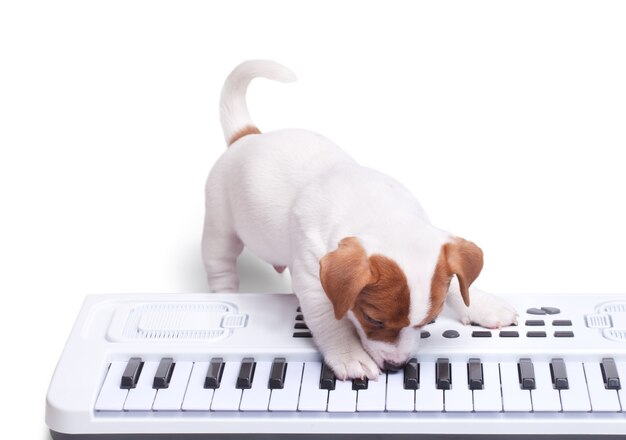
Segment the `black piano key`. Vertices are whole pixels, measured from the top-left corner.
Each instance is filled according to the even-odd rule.
[[[137,357],[132,357],[129,361],[123,373],[121,380],[120,388],[125,389],[130,389],[135,388],[143,367],[143,363],[141,358]]]
[[[159,389],[168,388],[175,365],[173,358],[170,357],[166,358],[162,358],[157,369],[155,376],[153,380],[153,389]]]
[[[451,375],[450,363],[448,358],[438,358],[436,364],[436,389],[447,390],[451,389],[452,384]]]
[[[324,363],[322,367],[320,379],[320,389],[333,390],[335,389],[336,378],[331,368]]]
[[[294,328],[295,329],[303,329],[308,330],[308,326],[303,322],[296,322]]]
[[[522,389],[528,390],[532,390],[536,388],[534,369],[532,362],[529,358],[521,358],[518,364],[518,371],[520,384]]]
[[[312,338],[312,333],[309,331],[302,331],[300,332],[294,332],[292,336],[295,338]]]
[[[361,379],[360,378],[356,378],[352,380],[352,390],[364,390],[368,389],[368,377]]]
[[[569,389],[569,386],[566,369],[566,366],[562,358],[556,358],[551,360],[550,366],[550,370],[553,384],[555,389],[559,390],[564,389]]]
[[[204,388],[209,389],[216,389],[220,387],[221,380],[224,368],[223,358],[219,357],[215,358],[212,358],[205,378]]]
[[[603,358],[601,364],[601,369],[604,383],[606,389],[619,390],[621,389],[620,379],[617,370],[615,362],[613,358]]]
[[[241,365],[238,377],[236,383],[236,389],[250,389],[252,384],[255,369],[256,365],[253,358],[248,357],[243,359]]]
[[[405,364],[404,371],[404,389],[409,389],[414,390],[419,389],[419,365],[416,358],[412,358]]]
[[[484,382],[482,366],[480,359],[476,358],[470,358],[468,364],[468,383],[470,390],[479,390],[484,388]]]
[[[304,318],[302,314],[298,314],[296,317],[296,320],[299,321],[304,321]]]
[[[268,386],[269,389],[283,389],[284,387],[285,376],[287,367],[286,358],[275,358],[272,365],[270,375]]]

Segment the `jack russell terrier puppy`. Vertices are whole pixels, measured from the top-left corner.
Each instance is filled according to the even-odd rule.
[[[297,79],[289,69],[273,61],[256,60],[245,62],[235,68],[226,80],[221,93],[221,122],[228,148],[212,168],[206,184],[206,213],[202,242],[202,252],[210,290],[214,292],[235,292],[239,288],[235,261],[245,246],[280,272],[289,267],[293,289],[299,300],[306,322],[325,361],[339,379],[365,378],[376,380],[381,369],[398,370],[415,354],[420,337],[420,328],[438,316],[445,302],[455,311],[464,324],[474,323],[489,328],[498,328],[516,323],[517,312],[503,300],[470,286],[480,273],[483,265],[482,250],[473,243],[434,226],[414,196],[396,180],[375,170],[361,166],[333,142],[319,134],[301,129],[285,129],[262,134],[252,121],[247,108],[245,94],[250,81],[257,76],[288,83]]]

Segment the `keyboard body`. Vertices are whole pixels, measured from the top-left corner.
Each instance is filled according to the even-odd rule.
[[[197,439],[290,438],[297,434],[305,438],[517,438],[524,436],[535,439],[553,436],[623,438],[626,434],[626,295],[506,295],[520,313],[518,325],[495,330],[463,325],[447,310],[425,328],[415,357],[418,366],[418,389],[407,389],[402,377],[408,372],[383,373],[365,389],[355,389],[353,381],[335,381],[330,389],[324,389],[319,381],[323,362],[311,338],[294,294],[107,294],[87,296],[52,378],[46,401],[46,422],[54,439]],[[206,389],[206,375],[217,358],[222,364],[220,388]],[[285,361],[283,389],[267,389],[278,358]],[[240,390],[236,385],[246,363],[253,366],[252,384]],[[137,374],[130,389],[119,385],[133,358]],[[164,372],[169,388],[155,389],[156,378]],[[567,388],[556,389],[555,379],[565,374]],[[472,390],[468,382],[477,373],[483,382]],[[447,390],[441,381],[444,369],[451,381]]]

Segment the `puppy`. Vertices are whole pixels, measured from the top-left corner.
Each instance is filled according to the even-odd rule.
[[[285,129],[262,134],[249,117],[245,96],[248,85],[253,78],[262,77],[283,82],[295,81],[295,76],[289,69],[273,61],[256,60],[242,63],[226,79],[221,95],[221,121],[228,148],[212,168],[206,184],[206,213],[202,242],[203,259],[211,292],[235,292],[239,288],[235,261],[245,246],[280,272],[289,267],[293,289],[298,298],[307,324],[326,362],[340,379],[368,377],[375,380],[382,369],[397,370],[415,353],[420,337],[420,328],[433,320],[447,303],[465,324],[472,322],[491,329],[516,323],[516,311],[500,298],[470,287],[481,271],[483,264],[482,250],[473,243],[433,226],[417,200],[405,187],[387,175],[359,165],[332,141],[316,133],[299,129]]]

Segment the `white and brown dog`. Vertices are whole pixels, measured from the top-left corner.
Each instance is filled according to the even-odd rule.
[[[417,200],[405,187],[387,175],[359,165],[333,142],[317,133],[299,129],[285,129],[262,134],[254,125],[247,110],[245,95],[249,82],[257,76],[285,82],[295,81],[295,75],[288,69],[273,61],[257,60],[241,63],[226,79],[221,96],[221,120],[228,148],[213,167],[206,183],[206,214],[202,244],[202,252],[211,292],[235,292],[238,288],[236,259],[246,245],[254,254],[271,264],[280,272],[288,267],[292,277],[292,287],[299,300],[305,319],[326,362],[340,379],[364,377],[376,379],[381,369],[398,369],[416,352],[421,328],[440,314],[445,301],[456,312],[464,324],[473,322],[490,329],[508,325],[516,322],[517,312],[503,300],[470,286],[483,267],[482,251],[475,244],[433,226]]]

